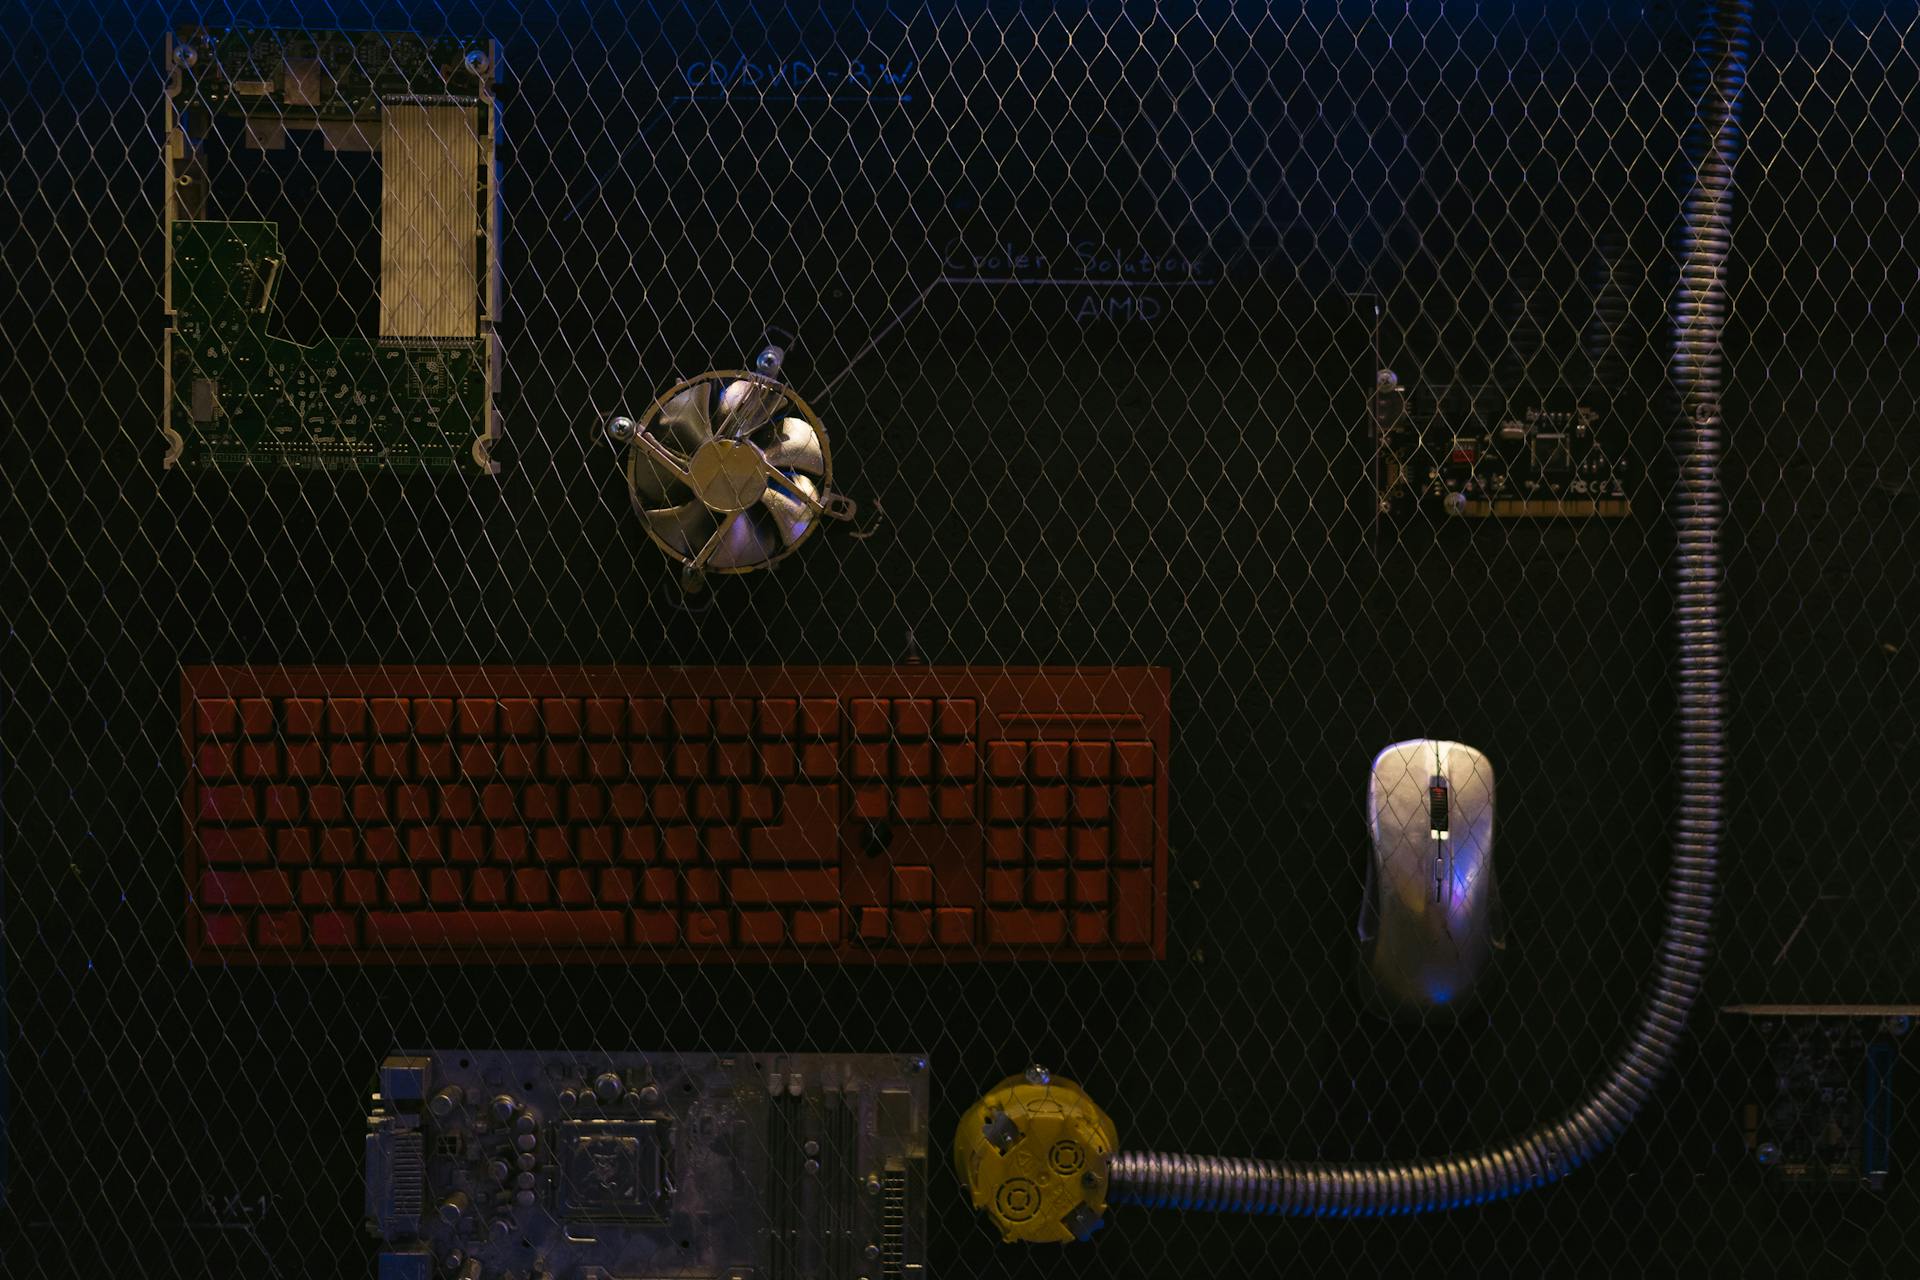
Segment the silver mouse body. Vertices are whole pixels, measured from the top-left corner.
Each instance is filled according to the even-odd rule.
[[[1491,763],[1483,753],[1457,742],[1422,739],[1396,743],[1373,760],[1368,799],[1372,847],[1359,931],[1363,967],[1378,1002],[1390,1013],[1419,1015],[1457,1008],[1468,999],[1495,949],[1503,944],[1497,935],[1497,896],[1493,864],[1495,779]]]

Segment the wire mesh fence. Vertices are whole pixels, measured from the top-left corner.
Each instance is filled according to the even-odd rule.
[[[1135,1147],[1307,1161],[1443,1160],[1549,1123],[1587,1095],[1633,1027],[1655,971],[1679,794],[1675,579],[1683,404],[1674,343],[1715,16],[1693,5],[1312,3],[1296,8],[450,6],[12,7],[3,51],[7,335],[4,703],[4,1272],[357,1277],[430,1239],[430,1274],[577,1277],[1319,1273],[1913,1274],[1913,1123],[1900,1040],[1915,974],[1913,433],[1914,7],[1760,4],[1737,102],[1724,353],[1725,828],[1713,962],[1675,1065],[1614,1150],[1560,1184],[1504,1202],[1382,1222],[1279,1223],[1117,1206],[1087,1244],[1012,1248],[975,1212],[953,1163],[955,1126],[982,1091],[1036,1061],[1083,1085]],[[368,1233],[368,1095],[390,1054],[515,1051],[627,1063],[625,1082],[541,1081],[540,1153],[441,1214],[526,1107],[425,1152],[425,1226],[380,1240]],[[912,1193],[789,1190],[853,1186],[815,1074],[790,1133],[728,1082],[767,1055],[867,1054],[907,1111],[871,1100],[856,1147],[905,1152]],[[1416,779],[1445,791],[1416,868],[1378,856],[1377,756],[1429,739],[1485,764]],[[1485,951],[1379,1013],[1392,895],[1462,907],[1446,954]],[[629,1204],[566,1161],[651,1151]],[[714,1096],[648,1121],[675,1069]],[[1737,1013],[1754,1005],[1886,1007],[1871,1016]],[[1484,775],[1498,840],[1469,835]],[[694,1172],[724,1154],[733,1193]]]

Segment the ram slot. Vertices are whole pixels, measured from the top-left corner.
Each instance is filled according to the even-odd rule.
[[[766,1205],[769,1224],[769,1280],[801,1280],[803,1269],[801,1229],[803,1218],[804,1177],[801,1129],[803,1099],[785,1094],[771,1098],[768,1110],[768,1179]]]

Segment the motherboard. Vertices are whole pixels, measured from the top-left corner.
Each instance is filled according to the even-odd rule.
[[[366,1221],[380,1241],[379,1280],[648,1280],[666,1276],[720,1280],[910,1280],[926,1276],[927,1062],[925,1055],[795,1055],[445,1051],[395,1054],[381,1064],[366,1136]]]
[[[491,87],[498,53],[490,42],[402,34],[187,28],[169,41],[166,110],[166,466],[315,470],[494,469],[490,453],[500,430],[493,410],[499,358],[492,326],[498,303],[498,218],[494,154],[497,110]],[[290,288],[321,298],[353,293],[355,249],[377,254],[366,320],[333,309],[300,333],[289,332],[286,303]],[[316,227],[341,244],[306,250]],[[301,254],[287,241],[298,230]]]

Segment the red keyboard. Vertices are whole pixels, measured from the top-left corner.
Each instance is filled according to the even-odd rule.
[[[1170,677],[1164,668],[808,667],[714,668],[392,667],[282,668],[187,667],[182,680],[189,947],[195,962],[241,964],[490,960],[524,962],[1117,960],[1165,955]]]

